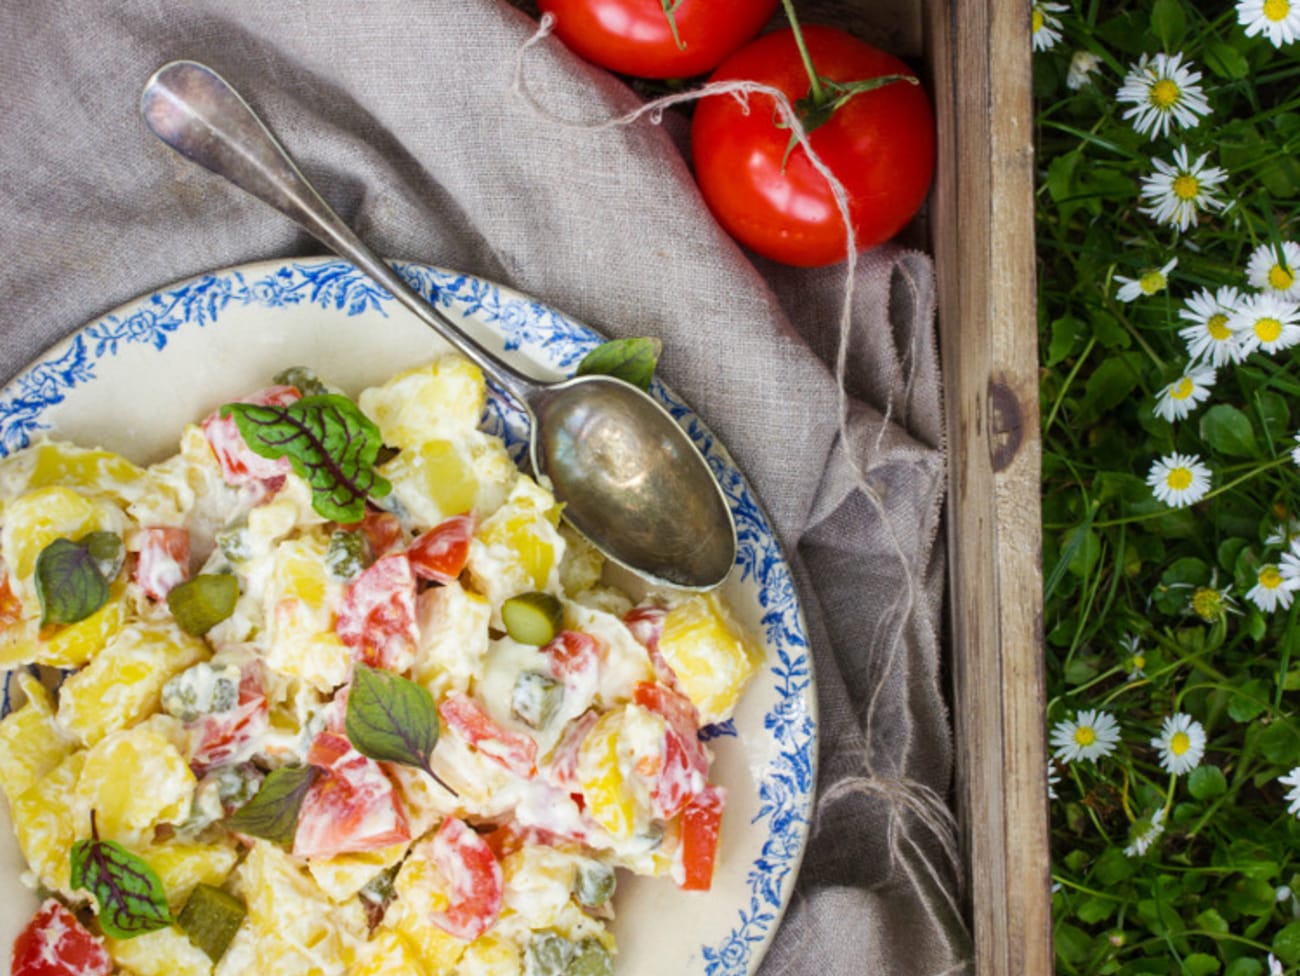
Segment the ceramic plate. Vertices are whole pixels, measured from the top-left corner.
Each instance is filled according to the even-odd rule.
[[[44,432],[82,444],[116,450],[138,463],[150,463],[173,452],[182,424],[266,383],[286,366],[305,365],[353,394],[443,350],[444,342],[351,265],[333,258],[258,263],[205,275],[138,299],[86,327],[46,353],[0,392],[0,452],[10,453]],[[619,976],[744,976],[755,970],[788,902],[805,842],[815,774],[815,697],[805,628],[790,571],[758,501],[724,449],[686,404],[656,380],[652,392],[689,432],[720,479],[739,529],[740,555],[723,591],[739,617],[765,648],[767,662],[729,723],[706,730],[715,756],[715,779],[728,789],[719,864],[711,892],[683,894],[667,879],[622,879],[616,902]],[[565,376],[601,338],[583,325],[516,293],[476,277],[405,263],[398,268],[411,283],[493,350],[543,379]],[[0,956],[29,917],[36,899],[17,879],[23,867],[10,830],[0,831]],[[484,426],[505,438],[518,460],[524,458],[523,421],[503,396],[492,396]]]

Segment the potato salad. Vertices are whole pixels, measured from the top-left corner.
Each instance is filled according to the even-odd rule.
[[[0,647],[11,709],[0,723],[0,786],[39,907],[12,949],[13,976],[310,976],[404,974],[475,976],[598,976],[618,971],[612,922],[621,872],[651,876],[690,892],[710,888],[726,800],[700,729],[729,719],[761,655],[717,594],[654,590],[635,598],[608,583],[600,554],[569,530],[549,489],[516,468],[502,440],[482,429],[487,389],[476,366],[448,354],[350,397],[301,367],[183,427],[176,454],[144,467],[111,452],[46,438],[0,462]]]

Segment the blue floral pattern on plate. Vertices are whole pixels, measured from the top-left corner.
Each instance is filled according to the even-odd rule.
[[[756,774],[760,801],[753,824],[766,830],[766,839],[747,873],[747,903],[737,906],[734,926],[718,943],[698,948],[706,976],[745,976],[756,968],[790,895],[805,841],[815,779],[816,742],[814,690],[807,639],[793,579],[760,504],[720,443],[686,404],[656,379],[650,390],[689,433],[715,472],[731,505],[739,535],[738,574],[757,590],[776,703],[764,715],[762,732],[775,742],[774,760]],[[312,306],[353,316],[371,313],[387,316],[393,299],[351,264],[333,259],[306,259],[214,272],[155,292],[89,325],[22,372],[0,394],[0,456],[12,453],[52,426],[45,414],[77,387],[97,381],[97,366],[131,345],[162,351],[181,330],[213,328],[230,308],[278,309],[293,306]],[[567,373],[602,339],[594,332],[542,304],[479,278],[423,265],[396,262],[395,267],[422,296],[447,310],[472,317],[498,334],[507,351],[518,350],[536,362]],[[492,389],[483,427],[503,438],[517,462],[524,459],[527,432],[523,416],[499,390]],[[709,740],[759,734],[729,722],[706,731]],[[0,688],[0,714],[9,710],[10,674]]]

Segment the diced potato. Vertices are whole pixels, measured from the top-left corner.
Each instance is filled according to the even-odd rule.
[[[7,669],[26,664],[38,664],[62,668],[80,667],[93,658],[122,627],[127,619],[126,586],[120,579],[110,587],[109,599],[101,608],[82,620],[68,625],[40,628],[36,616],[27,618],[0,632],[0,668]]]
[[[421,593],[417,602],[417,620],[419,641],[411,678],[427,687],[437,699],[452,691],[467,691],[471,681],[478,676],[484,656],[487,652],[492,608],[487,599],[462,587],[457,580],[445,585],[428,589]]]
[[[52,890],[69,894],[69,854],[82,822],[69,799],[76,787],[86,763],[86,751],[72,752],[57,766],[11,802],[11,816],[18,845],[33,874],[39,883]]]
[[[702,723],[720,722],[730,716],[742,692],[761,664],[761,655],[713,593],[692,595],[670,609],[665,618],[658,646],[661,653],[673,670],[683,691],[697,707]]]
[[[100,449],[90,449],[59,440],[42,440],[0,462],[0,497],[6,500],[15,498],[27,491],[48,486],[62,486],[77,489],[87,494],[106,493],[125,506],[138,498],[147,490],[146,472],[120,455]]]
[[[235,504],[238,493],[224,483],[219,464],[201,428],[195,424],[187,424],[180,437],[178,453],[147,468],[150,491],[127,508],[129,513],[140,525],[163,526],[187,526],[191,528],[193,550],[201,555],[207,552],[213,530],[226,522],[225,512]]]
[[[170,678],[210,656],[203,641],[185,633],[169,621],[132,623],[119,631],[85,668],[70,676],[61,688],[58,714],[59,722],[85,745],[93,745],[111,732],[133,725],[159,709],[162,688]]]
[[[527,845],[503,858],[502,868],[505,885],[505,911],[521,916],[529,929],[556,928],[566,908],[572,904],[571,897],[579,856],[555,848],[541,845]]]
[[[56,720],[50,695],[41,683],[28,673],[18,674],[18,680],[27,702],[0,721],[0,787],[11,802],[56,767],[72,752],[74,744]]]
[[[248,923],[255,938],[258,976],[333,976],[346,970],[344,918],[304,870],[281,849],[265,841],[255,841],[239,870],[240,887],[248,909]]]
[[[514,942],[489,933],[472,942],[462,957],[456,972],[468,976],[520,976],[524,972],[520,949]]]
[[[124,940],[105,938],[105,946],[115,962],[139,976],[211,976],[213,965],[206,953],[191,942],[187,935],[175,926],[171,926]]]
[[[415,945],[403,935],[392,929],[379,929],[372,938],[359,949],[356,960],[349,971],[349,976],[440,976],[440,971],[432,974],[426,969]]]
[[[82,823],[88,823],[91,810],[95,812],[100,837],[138,848],[157,824],[182,822],[189,812],[196,781],[183,755],[163,736],[151,730],[132,728],[111,733],[87,750],[85,767],[76,784],[75,797]]]
[[[266,596],[267,663],[275,670],[301,680],[322,691],[330,690],[347,681],[351,664],[351,654],[333,630],[334,614],[342,599],[343,585],[329,574],[325,561],[327,538],[322,532],[312,532],[281,543],[276,549]]]
[[[26,617],[40,617],[40,606],[33,577],[38,556],[49,544],[62,537],[75,541],[94,531],[109,531],[122,534],[127,524],[126,516],[116,504],[105,498],[93,497],[64,486],[47,486],[29,491],[13,501],[5,509],[3,527],[0,531],[0,544],[10,575],[11,587],[23,604]]]
[[[389,930],[401,935],[412,946],[429,974],[442,974],[452,971],[469,943],[444,931],[431,920],[431,914],[445,909],[449,903],[440,878],[429,857],[429,839],[418,843],[419,848],[403,864],[394,882],[395,896],[384,915],[380,931]]]
[[[648,797],[644,796],[645,788],[636,774],[639,764],[662,762],[662,744],[665,732],[665,720],[637,705],[626,705],[603,713],[590,730],[580,746],[577,772],[588,810],[592,818],[614,838],[627,840],[648,818]]]
[[[565,541],[558,531],[560,508],[552,495],[529,477],[520,476],[505,504],[482,522],[471,545],[467,567],[475,588],[484,594],[496,608],[506,599],[519,593],[535,590],[559,592],[558,566],[565,552]],[[498,613],[494,613],[493,626],[503,629]]]
[[[379,850],[342,854],[327,858],[314,858],[307,863],[309,871],[321,890],[336,904],[355,897],[365,885],[383,871],[399,862],[409,845],[405,841]]]
[[[238,860],[238,850],[234,846],[215,843],[204,843],[171,840],[141,848],[138,853],[158,875],[167,894],[170,907],[175,914],[183,906],[192,889],[199,883],[220,887],[234,868]]]
[[[393,495],[416,525],[432,526],[452,516],[463,514],[475,508],[479,490],[479,485],[468,448],[460,441],[433,439],[405,449],[379,469],[393,485]]]
[[[358,398],[359,407],[379,426],[385,443],[403,449],[415,446],[432,437],[456,437],[479,426],[486,405],[486,388],[481,371],[464,357],[452,354],[444,356],[426,365],[404,371],[381,385],[363,391]]]

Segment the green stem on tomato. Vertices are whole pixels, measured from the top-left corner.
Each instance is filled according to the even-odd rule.
[[[810,80],[810,94],[814,104],[820,106],[826,102],[827,96],[808,51],[795,14],[793,0],[781,0],[801,58]]]

